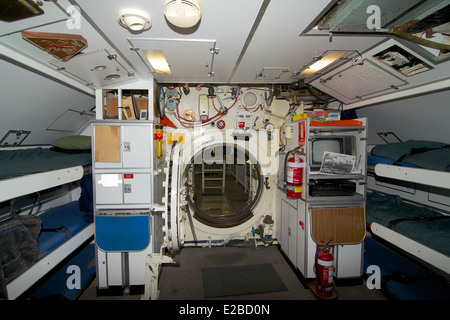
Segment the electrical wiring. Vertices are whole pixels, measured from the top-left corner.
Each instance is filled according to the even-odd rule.
[[[251,112],[249,111],[256,112],[261,106],[261,104],[259,104],[257,108],[254,110],[249,110],[243,106],[242,106],[246,111]]]
[[[175,115],[177,119],[182,126],[186,128],[192,128],[198,126],[204,126],[208,125],[213,121],[219,120],[221,118],[232,108],[234,107],[238,99],[238,97],[236,97],[234,101],[225,111],[221,112],[216,108],[214,101],[214,97],[212,97],[212,102],[214,109],[218,112],[215,115],[205,120],[190,120],[185,118],[181,116],[179,112],[179,107],[177,103],[176,110],[176,115]]]
[[[182,92],[180,86],[180,85],[172,87],[166,84],[167,85],[162,86],[162,84],[159,88],[158,93],[158,99],[157,103],[158,109],[160,116],[161,119],[163,119],[165,115],[165,104],[166,94],[164,88],[165,87],[168,89],[173,90],[177,88],[178,88],[178,92],[179,96],[177,99],[178,102],[180,100],[182,96]],[[163,102],[163,103],[160,102],[164,101]]]
[[[266,104],[268,107],[271,106],[273,99],[275,91],[274,83],[273,85],[272,83],[272,87],[270,92],[268,96],[267,93],[267,85],[265,85],[264,90],[264,96]]]

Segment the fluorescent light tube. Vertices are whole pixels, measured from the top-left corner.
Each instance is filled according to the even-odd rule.
[[[343,56],[348,52],[344,51],[341,51],[339,52],[330,52],[326,54],[319,60],[315,62],[308,67],[303,71],[300,74],[300,76],[306,76],[311,75],[322,69],[326,67],[337,60]]]
[[[170,68],[166,59],[162,51],[160,50],[143,50],[144,53],[151,65],[157,74],[164,75],[168,75],[172,74]]]

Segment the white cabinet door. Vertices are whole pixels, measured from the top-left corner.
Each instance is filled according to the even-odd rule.
[[[151,167],[151,130],[150,126],[122,126],[123,134],[122,148],[123,156],[123,168],[146,168]]]
[[[297,214],[297,209],[289,205],[288,204],[289,220],[289,230],[288,228],[289,233],[288,256],[292,263],[297,267],[297,238],[298,240],[297,234],[298,232],[297,227],[298,223]]]
[[[287,256],[292,263],[292,264],[296,266],[297,246],[297,209],[293,207],[287,202],[285,200],[281,200],[281,221],[282,225],[281,240],[281,247],[283,251]]]
[[[98,204],[132,204],[151,203],[151,177],[150,173],[134,173],[118,174],[112,173],[114,174],[95,174],[95,180],[96,186],[95,190],[96,202]]]
[[[152,137],[151,135],[152,129],[150,125],[142,125],[130,126],[132,125],[113,126],[97,125],[95,128],[95,138],[94,142],[95,154],[95,168],[147,168],[151,167],[152,151]]]
[[[151,203],[151,191],[150,184],[151,174],[123,174],[124,188],[124,203],[128,204],[139,203]]]
[[[350,278],[355,278],[362,276],[363,263],[362,244],[355,244],[353,245],[341,245],[335,246],[336,272],[336,277],[341,279]]]
[[[281,199],[281,226],[282,224],[281,231],[281,235],[280,240],[281,248],[286,255],[288,254],[288,237],[289,229],[288,231],[289,225],[289,204]]]
[[[123,204],[123,174],[110,173],[112,174],[95,174],[95,198],[96,204]]]

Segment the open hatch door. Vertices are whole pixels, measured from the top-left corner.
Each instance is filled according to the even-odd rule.
[[[164,185],[165,189],[164,203],[165,207],[165,214],[163,215],[164,223],[164,245],[170,252],[179,251],[184,244],[185,234],[185,227],[187,204],[185,199],[186,193],[186,181],[187,179],[184,174],[184,169],[185,165],[181,159],[182,149],[182,145],[175,142],[169,147],[171,148],[169,158],[167,161],[166,173],[166,177]]]

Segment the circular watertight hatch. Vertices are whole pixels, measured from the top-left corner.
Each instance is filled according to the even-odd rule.
[[[251,157],[248,151],[236,145],[223,143],[205,147],[192,158],[190,164],[186,166],[184,174],[187,178],[186,183],[187,190],[186,199],[195,219],[208,226],[219,228],[228,228],[240,225],[253,217],[253,210],[260,199],[263,188],[263,179],[259,163]]]

